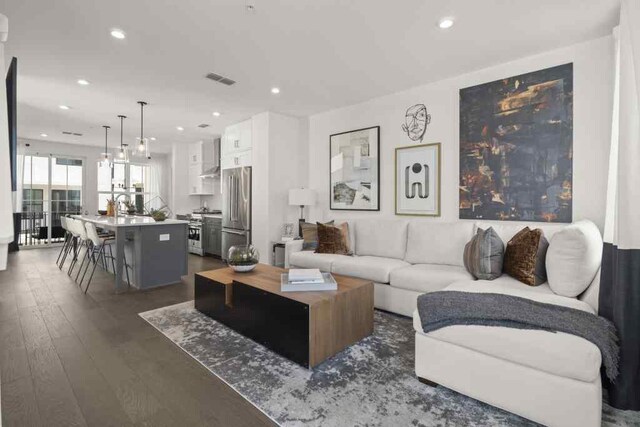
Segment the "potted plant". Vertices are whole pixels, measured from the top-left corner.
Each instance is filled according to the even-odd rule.
[[[249,244],[250,245],[244,245],[232,246],[229,250],[227,263],[235,272],[247,272],[253,270],[259,262],[259,251],[254,246]]]
[[[161,209],[151,209],[150,211],[150,215],[155,221],[159,222],[164,221],[167,217],[167,215],[165,211]]]
[[[128,214],[131,215],[135,214],[136,212],[136,207],[134,203],[129,200],[125,200],[124,203],[126,209]]]
[[[116,203],[114,199],[107,199],[107,205],[106,216],[113,216],[115,215]]]

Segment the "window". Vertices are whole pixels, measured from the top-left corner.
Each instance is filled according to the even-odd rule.
[[[98,166],[98,210],[106,210],[107,206],[107,200],[114,198],[120,194],[125,194],[129,195],[118,199],[120,202],[129,199],[135,204],[137,213],[144,213],[144,208],[145,202],[151,199],[153,195],[149,191],[150,187],[149,183],[150,171],[150,165],[129,163],[121,163],[115,162],[112,169]]]

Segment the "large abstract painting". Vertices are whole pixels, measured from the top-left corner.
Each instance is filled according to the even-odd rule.
[[[379,210],[379,156],[380,126],[335,134],[330,136],[330,210],[364,210],[375,211]]]
[[[526,221],[572,222],[573,64],[563,65],[467,88],[460,91],[460,147],[459,214],[462,219],[514,220]]]

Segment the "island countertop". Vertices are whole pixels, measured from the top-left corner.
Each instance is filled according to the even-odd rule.
[[[117,218],[99,215],[72,215],[72,217],[81,220],[91,222],[97,225],[105,227],[124,227],[147,226],[175,225],[178,224],[188,224],[188,221],[171,219],[167,219],[164,221],[155,221],[152,217],[140,216],[122,215]]]

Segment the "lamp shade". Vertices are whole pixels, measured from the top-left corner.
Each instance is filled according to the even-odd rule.
[[[289,204],[299,206],[311,206],[315,204],[315,191],[310,189],[302,188],[295,189],[289,189]]]

